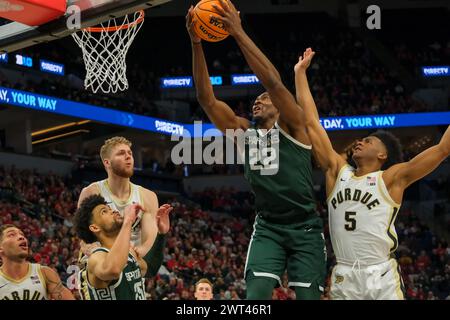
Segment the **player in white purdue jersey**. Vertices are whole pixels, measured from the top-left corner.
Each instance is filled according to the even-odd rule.
[[[103,197],[99,195],[92,195],[83,200],[75,215],[74,226],[78,236],[89,244],[98,240],[102,246],[93,250],[88,259],[85,274],[85,287],[80,292],[82,299],[103,300],[146,300],[144,279],[149,273],[153,277],[155,262],[153,251],[158,245],[158,241],[145,257],[139,257],[130,245],[132,229],[134,222],[142,208],[139,204],[133,204],[127,207],[122,216],[108,205]],[[169,214],[171,210],[170,206],[166,205],[158,211],[158,230],[160,234],[166,234],[170,228]],[[162,256],[162,246],[159,250]]]
[[[158,226],[161,222],[159,216],[159,210],[165,211],[168,205],[163,205],[158,210],[158,200],[155,193],[143,187],[131,183],[130,178],[133,174],[134,166],[134,160],[131,148],[132,143],[123,137],[114,137],[106,140],[100,151],[100,156],[103,162],[108,178],[104,180],[92,183],[81,191],[78,203],[78,207],[89,196],[97,194],[102,196],[113,210],[117,211],[123,216],[125,208],[132,204],[139,204],[146,210],[138,215],[132,227],[131,241],[133,245],[133,249],[139,257],[145,257],[150,252],[152,264],[149,268],[148,276],[155,276],[163,260],[162,250],[165,245],[165,235],[158,234]],[[81,246],[79,264],[82,270],[79,272],[80,294],[83,299],[90,299],[87,290],[86,272],[85,264],[90,253],[99,246],[99,243],[89,244],[82,242]]]
[[[141,257],[145,256],[152,246],[157,235],[156,215],[158,208],[158,200],[155,193],[143,187],[131,183],[130,179],[133,174],[134,168],[134,160],[131,148],[132,144],[126,138],[120,137],[115,137],[106,140],[100,151],[101,158],[108,176],[105,180],[94,182],[81,191],[78,203],[78,208],[83,200],[91,195],[100,194],[107,202],[110,207],[123,215],[125,207],[134,203],[139,203],[147,210],[140,214],[133,226],[131,240],[136,247],[136,251]],[[89,251],[93,246],[86,250],[86,246],[82,245],[82,252]]]
[[[0,227],[0,258],[2,262],[0,268],[0,300],[74,300],[72,293],[64,287],[57,273],[50,268],[39,264],[34,264],[27,261],[29,254],[28,242],[22,231],[13,225],[4,225]]]
[[[330,295],[332,299],[404,299],[401,280],[396,261],[392,256],[398,243],[394,225],[395,219],[401,204],[404,191],[408,186],[435,170],[450,154],[450,129],[448,128],[438,144],[424,151],[409,161],[401,162],[401,147],[399,141],[391,133],[379,131],[357,142],[353,149],[352,160],[356,163],[356,168],[350,167],[345,159],[335,152],[325,130],[320,124],[318,112],[309,88],[306,72],[315,53],[309,47],[294,68],[298,103],[304,110],[305,122],[313,147],[315,157],[321,168],[325,172],[330,231],[333,248],[337,261],[332,273]]]

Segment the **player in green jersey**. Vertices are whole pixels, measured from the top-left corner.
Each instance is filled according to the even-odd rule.
[[[278,71],[247,35],[242,28],[239,14],[232,3],[221,1],[221,6],[216,6],[229,33],[234,37],[249,65],[267,91],[256,98],[252,109],[254,123],[236,115],[226,103],[216,99],[210,80],[201,40],[193,30],[193,11],[191,7],[186,17],[186,24],[191,40],[193,59],[193,75],[196,86],[198,101],[214,125],[226,134],[231,130],[245,132],[245,177],[250,183],[255,194],[256,217],[253,234],[250,241],[244,275],[247,283],[247,299],[271,299],[274,286],[280,285],[282,275],[287,270],[289,281],[289,286],[295,288],[297,299],[319,299],[321,294],[326,273],[326,255],[323,234],[323,225],[315,210],[316,205],[313,192],[311,160],[311,145],[302,120],[303,114],[294,97],[283,84]]]
[[[107,204],[104,198],[99,195],[91,195],[83,200],[75,215],[75,226],[78,236],[87,243],[99,241],[102,246],[95,249],[88,259],[86,268],[87,288],[87,296],[93,300],[146,300],[144,278],[151,270],[156,249],[162,254],[164,244],[164,234],[169,231],[170,225],[168,215],[172,209],[169,205],[164,205],[159,209],[156,217],[158,226],[159,234],[151,250],[143,257],[139,257],[130,243],[132,227],[140,211],[145,210],[140,204],[133,204],[125,208],[123,218],[118,211],[113,211]]]

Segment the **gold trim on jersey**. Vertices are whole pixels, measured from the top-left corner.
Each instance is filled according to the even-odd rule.
[[[7,275],[0,269],[0,275],[4,277],[7,280],[13,283],[18,284],[22,283],[24,281],[28,278],[29,278],[32,272],[32,268],[31,263],[28,263],[28,270],[26,275],[20,279],[18,280],[16,280],[12,278]]]
[[[390,240],[392,241],[392,245],[390,249],[390,253],[388,254],[391,254],[396,251],[396,250],[398,246],[398,238],[396,234],[391,233],[391,229],[393,222],[395,219],[398,213],[399,209],[398,207],[392,207],[392,209],[390,215],[389,222],[387,227],[387,231],[386,231]]]
[[[400,208],[401,204],[396,203],[392,198],[389,193],[384,182],[382,175],[384,171],[380,171],[378,175],[378,189],[383,198],[387,203],[391,205],[392,208],[387,229],[388,238],[389,237],[393,244],[390,249],[390,255],[397,250],[398,244],[398,235],[391,233],[391,228],[395,220]]]
[[[355,173],[356,169],[355,172],[354,170],[350,178],[357,180],[360,180],[366,177],[371,174],[375,173],[377,172],[371,172],[361,176],[356,176]]]
[[[78,276],[79,285],[80,285],[78,292],[79,292],[82,301],[83,300],[92,300],[90,295],[89,292],[87,281],[87,270],[84,268],[79,271]]]
[[[348,163],[345,163],[340,169],[336,178],[336,180],[332,190],[328,196],[326,200],[327,204],[330,201],[332,196],[336,190],[337,185],[340,178],[342,174],[344,169],[348,167],[352,168],[351,167]]]
[[[129,183],[130,189],[130,193],[127,200],[126,201],[122,200],[121,200],[115,196],[111,190],[107,178],[104,183],[105,187],[110,194],[111,198],[114,202],[120,206],[126,205],[131,199],[133,195],[133,185],[130,181]]]
[[[382,177],[383,171],[380,171],[378,177],[378,187],[379,191],[382,195],[384,199],[394,207],[398,207],[398,209],[401,205],[393,200],[389,193]]]
[[[391,265],[393,269],[393,271],[395,275],[394,277],[396,282],[396,292],[398,296],[399,299],[402,300],[404,299],[404,295],[402,289],[402,283],[401,276],[398,270],[398,264],[396,260],[395,259],[391,259]]]
[[[36,268],[37,270],[38,276],[40,279],[43,285],[46,292],[47,292],[47,286],[46,277],[45,277],[43,272],[41,268],[43,267],[40,264],[36,264]]]

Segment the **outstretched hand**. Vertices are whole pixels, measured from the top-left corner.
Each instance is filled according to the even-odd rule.
[[[297,64],[295,65],[294,70],[296,72],[300,71],[301,70],[305,71],[310,65],[313,57],[314,57],[315,53],[311,48],[307,48],[304,52],[303,56],[300,56]]]
[[[139,204],[138,203],[134,203],[134,204],[127,206],[124,211],[124,217],[123,215],[124,220],[124,224],[130,223],[132,225],[135,221],[138,216],[139,212],[141,211],[145,212],[145,208]]]
[[[156,219],[159,234],[166,234],[170,229],[170,222],[169,215],[170,213],[173,209],[173,207],[168,204],[164,204],[159,208],[157,212]]]
[[[233,3],[229,0],[219,0],[220,6],[214,4],[212,5],[217,12],[221,17],[221,19],[224,24],[225,28],[229,33],[232,37],[236,35],[243,30],[240,17],[240,12],[238,12]]]
[[[201,39],[201,38],[197,36],[194,30],[194,23],[195,23],[193,19],[193,6],[191,5],[186,16],[186,28],[189,34],[192,43],[200,43]]]

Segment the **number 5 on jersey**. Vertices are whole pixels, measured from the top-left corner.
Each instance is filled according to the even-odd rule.
[[[349,223],[345,224],[345,229],[348,231],[352,231],[356,229],[356,221],[355,217],[357,212],[347,211],[345,213],[345,221]]]

